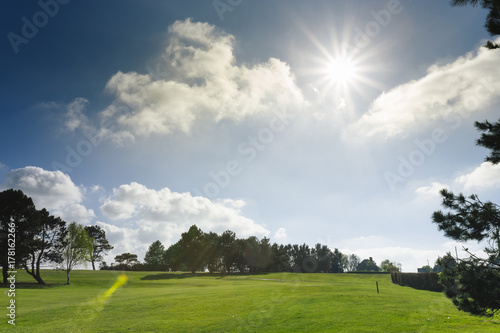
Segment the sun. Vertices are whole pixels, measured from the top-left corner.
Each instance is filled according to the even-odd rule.
[[[341,85],[346,85],[354,82],[356,78],[357,74],[357,68],[353,60],[347,57],[339,57],[331,60],[327,66],[325,70],[330,80],[334,83]]]
[[[300,31],[304,33],[305,38],[302,56],[302,64],[298,68],[297,73],[307,81],[312,93],[321,101],[343,100],[348,107],[354,107],[357,102],[370,98],[374,90],[382,90],[385,86],[378,80],[379,74],[388,70],[387,64],[379,61],[380,57],[387,50],[375,45],[369,48],[363,49],[355,44],[356,36],[352,33],[355,20],[347,17],[344,23],[340,22],[318,29],[318,27],[310,28],[298,18],[296,23]]]

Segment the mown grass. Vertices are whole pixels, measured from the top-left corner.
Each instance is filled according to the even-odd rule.
[[[244,276],[228,276],[220,280],[218,275],[150,272],[126,272],[130,280],[123,288],[119,289],[104,303],[96,301],[113,283],[120,273],[112,271],[76,271],[72,273],[72,285],[65,286],[65,273],[47,270],[42,273],[49,286],[40,288],[23,282],[32,282],[30,277],[23,273],[18,274],[16,292],[16,331],[23,332],[445,332],[450,331],[473,332],[500,332],[500,318],[489,319],[471,316],[457,310],[445,296],[439,293],[417,290],[392,284],[389,275],[326,274],[300,274],[284,273]],[[7,323],[8,317],[0,313],[4,319],[0,324],[0,331],[13,328]],[[5,291],[2,303],[6,315],[9,298]],[[380,294],[376,290],[376,280],[379,284]]]

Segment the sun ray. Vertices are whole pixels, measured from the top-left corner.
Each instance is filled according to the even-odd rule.
[[[306,77],[316,93],[325,101],[333,101],[339,99],[345,101],[343,109],[356,113],[356,105],[368,103],[369,99],[385,88],[376,78],[380,75],[382,69],[387,67],[375,63],[373,59],[380,59],[381,53],[388,51],[373,43],[361,50],[352,47],[354,21],[346,17],[342,26],[332,24],[327,30],[323,29],[320,34],[312,32],[319,30],[307,27],[305,23],[297,18],[296,23],[309,41],[312,48],[305,49],[304,56],[309,60],[307,68],[301,68],[297,71],[302,77]]]

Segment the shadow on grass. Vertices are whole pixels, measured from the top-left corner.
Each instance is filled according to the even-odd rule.
[[[63,283],[48,283],[44,285],[41,285],[37,283],[20,282],[16,282],[15,284],[15,288],[18,289],[46,289],[50,288],[63,286],[67,286],[67,284]],[[0,284],[0,288],[10,288],[10,285]]]
[[[218,275],[219,274],[201,273],[159,273],[161,274],[148,275],[146,276],[141,278],[141,280],[159,280],[178,279],[182,279],[196,277],[217,277]]]
[[[179,279],[183,279],[195,277],[199,278],[202,277],[207,277],[220,279],[221,277],[220,273],[197,272],[199,273],[162,273],[151,275],[146,276],[141,278],[141,280],[158,280]],[[226,277],[250,276],[255,274],[245,273],[231,273],[223,276]],[[254,275],[265,275],[268,273],[260,273]]]

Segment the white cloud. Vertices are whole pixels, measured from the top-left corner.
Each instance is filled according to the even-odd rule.
[[[109,265],[113,260],[114,256],[127,252],[137,254],[144,255],[147,249],[148,244],[141,244],[138,240],[137,235],[139,230],[118,226],[100,221],[95,224],[104,229],[106,233],[106,237],[111,245],[114,247],[108,254]]]
[[[403,272],[417,272],[417,268],[427,265],[428,260],[432,267],[439,256],[443,256],[445,252],[438,250],[430,250],[402,247],[375,247],[368,249],[341,249],[341,253],[353,253],[359,256],[361,260],[371,257],[374,259],[379,267],[383,260],[388,259],[391,261],[401,263]]]
[[[92,185],[89,189],[91,193],[99,192],[103,192],[104,190],[104,188],[102,186],[98,185]]]
[[[447,185],[437,182],[432,182],[431,185],[427,186],[423,186],[416,189],[415,192],[417,194],[418,198],[426,200],[426,199],[430,199],[434,200],[440,196],[439,192],[443,189],[448,187]]]
[[[203,197],[194,197],[188,193],[176,193],[167,188],[159,190],[150,189],[140,184],[134,182],[127,185],[122,185],[109,197],[105,201],[100,210],[111,220],[124,222],[135,227],[136,236],[140,242],[148,245],[158,239],[165,244],[175,242],[182,232],[187,231],[191,225],[195,224],[205,232],[211,231],[221,233],[228,229],[234,231],[238,236],[243,238],[254,235],[260,237],[269,235],[269,231],[252,220],[241,215],[241,209],[245,203],[241,200],[227,199],[215,202]]]
[[[58,171],[47,171],[38,167],[29,166],[19,169],[11,170],[4,185],[9,188],[14,188],[22,190],[25,194],[31,196],[37,206],[41,206],[52,209],[59,209],[64,206],[69,202],[79,202],[83,199],[79,188],[74,184],[68,175]]]
[[[167,134],[176,131],[189,132],[198,120],[212,122],[228,119],[240,121],[246,117],[255,115],[270,116],[275,112],[291,108],[300,108],[305,102],[288,65],[277,59],[272,58],[267,61],[250,66],[237,64],[234,54],[234,37],[219,30],[207,23],[196,23],[188,20],[175,22],[169,29],[169,42],[156,69],[166,67],[165,72],[152,72],[145,74],[133,72],[118,72],[107,82],[106,89],[117,97],[114,102],[100,114],[102,121],[113,125],[113,130],[107,127],[101,130],[117,142],[133,140],[138,136],[146,137],[152,134]],[[73,128],[82,122],[80,111],[75,107],[67,124],[67,128]]]
[[[371,235],[372,236],[360,237],[343,240],[339,245],[339,250],[344,254],[355,254],[362,260],[372,257],[379,267],[383,260],[388,259],[402,264],[403,271],[408,272],[417,272],[417,268],[427,264],[428,259],[432,267],[437,258],[444,255],[449,249],[443,245],[437,244],[435,248],[431,249],[425,249],[400,246],[384,246],[383,244],[395,243],[381,236]]]
[[[288,237],[287,232],[285,228],[280,228],[275,232],[274,237],[277,240],[282,240],[287,238]]]
[[[444,119],[452,121],[454,116],[464,117],[470,113],[479,111],[490,105],[500,94],[500,69],[497,65],[500,58],[500,50],[488,50],[482,47],[477,52],[472,52],[447,65],[434,65],[429,68],[427,75],[420,79],[399,86],[380,95],[372,104],[368,113],[363,116],[348,129],[365,137],[380,135],[385,137],[404,136],[409,132],[416,129],[421,130],[437,120]]]
[[[470,172],[462,172],[462,174],[452,179],[447,179],[451,186],[449,186],[439,182],[433,182],[427,186],[421,186],[415,190],[418,199],[434,199],[440,196],[439,191],[444,188],[450,188],[455,191],[462,192],[468,192],[476,190],[491,189],[500,187],[500,165],[494,165],[489,162],[485,162]]]
[[[83,112],[88,104],[88,100],[81,98],[77,98],[66,106],[67,114],[66,112],[64,124],[66,130],[70,131],[74,131],[78,128],[84,128],[84,129],[88,127],[88,119]]]
[[[456,178],[455,182],[463,186],[464,190],[479,189],[498,187],[500,184],[500,164],[494,165],[489,162],[484,162],[470,173],[462,175]]]
[[[438,242],[433,246],[426,245],[422,247],[415,246],[411,247],[408,246],[386,245],[394,242],[383,236],[372,235],[353,238],[344,240],[338,244],[339,250],[345,255],[355,254],[362,260],[372,257],[379,267],[383,260],[388,259],[402,264],[402,268],[404,272],[417,272],[417,269],[429,263],[432,268],[439,257],[443,257],[448,251],[454,255],[458,254],[459,258],[464,258],[469,257],[469,254],[463,250],[464,247],[469,249],[470,252],[480,256],[484,256],[484,243],[478,243],[474,241],[466,242],[460,242],[449,240]]]
[[[47,171],[38,167],[29,166],[24,168],[12,170],[8,173],[6,180],[1,188],[12,188],[22,190],[24,194],[32,198],[38,209],[45,208],[55,215],[59,216],[68,222],[75,221],[84,224],[89,223],[95,215],[93,210],[85,208],[81,203],[83,199],[82,189],[76,186],[68,175],[58,171]]]

